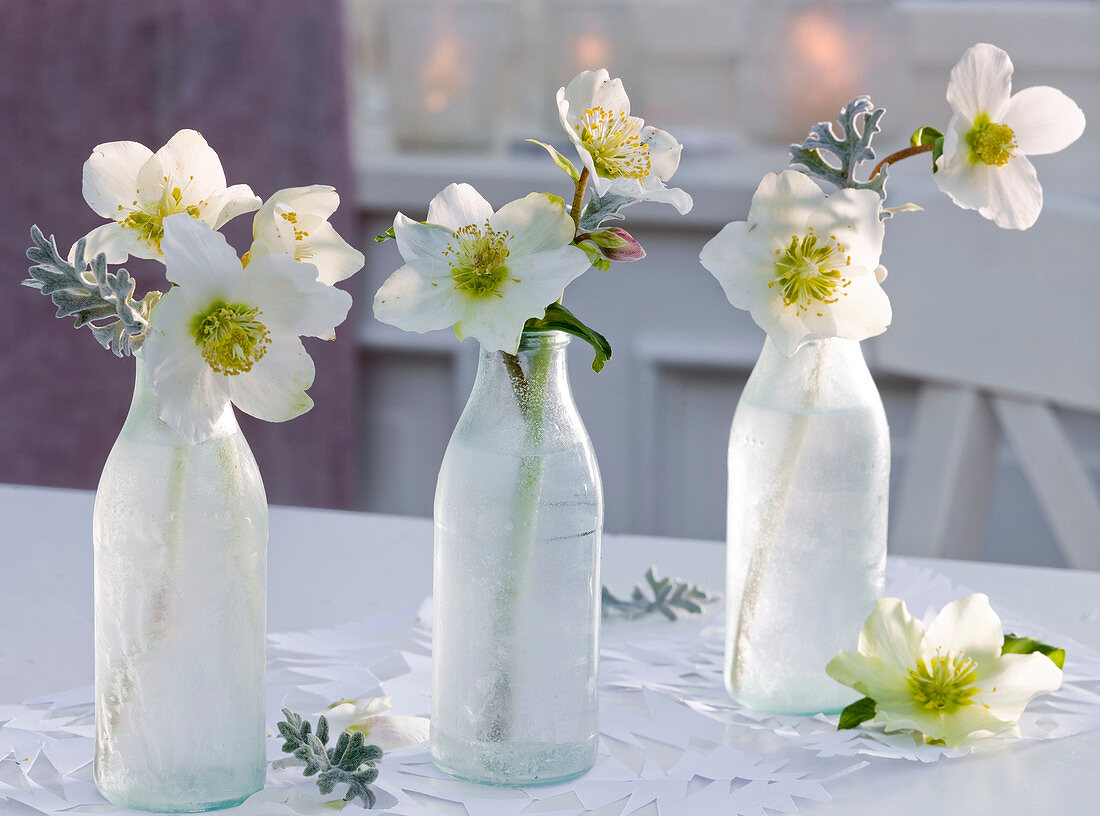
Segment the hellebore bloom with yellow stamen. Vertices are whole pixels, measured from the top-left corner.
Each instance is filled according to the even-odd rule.
[[[314,380],[314,365],[298,337],[327,335],[344,320],[352,302],[349,294],[319,281],[316,268],[279,253],[257,257],[245,268],[221,234],[181,213],[164,218],[163,251],[167,277],[176,285],[157,302],[142,352],[158,398],[161,419],[176,430],[184,441],[195,444],[209,437],[229,403],[259,419],[278,422],[291,419],[309,410],[314,403],[305,392]]]
[[[934,177],[939,187],[960,207],[975,210],[1004,229],[1027,229],[1036,221],[1043,205],[1042,191],[1033,164],[1025,157],[1061,151],[1082,134],[1086,122],[1082,111],[1068,96],[1053,87],[1037,86],[1012,94],[1011,82],[1013,66],[1007,53],[992,45],[982,43],[972,46],[952,69],[946,96],[954,112],[945,134],[943,148]]]
[[[732,305],[749,311],[755,322],[766,331],[780,352],[789,358],[805,343],[831,336],[859,340],[884,332],[893,317],[889,301],[880,284],[886,273],[879,263],[884,233],[879,195],[869,190],[843,189],[828,196],[804,173],[788,170],[766,175],[753,196],[747,221],[729,223],[702,248],[700,263],[717,278]]]
[[[106,253],[108,263],[121,263],[131,256],[162,260],[163,221],[171,214],[184,213],[213,229],[218,229],[233,217],[259,209],[261,201],[247,185],[227,186],[219,157],[197,131],[179,130],[156,154],[138,143],[125,140],[97,145],[83,167],[83,195],[94,212],[112,221],[95,229],[86,236],[85,258],[90,260],[100,253]]]
[[[364,256],[341,237],[328,221],[339,206],[339,197],[334,187],[322,185],[281,189],[266,201],[253,218],[253,242],[246,256],[249,261],[262,255],[281,253],[316,266],[321,282],[332,285],[351,276],[364,266]]]
[[[363,732],[366,743],[376,745],[386,751],[426,742],[429,738],[429,721],[427,717],[394,714],[388,713],[392,708],[392,697],[365,697],[352,700],[339,700],[326,710],[316,713],[327,718],[331,733],[338,734],[346,730]]]
[[[469,184],[451,184],[431,200],[426,223],[415,222],[398,212],[394,222],[394,234],[405,265],[392,274],[374,296],[375,318],[407,331],[424,332],[453,326],[457,338],[475,337],[486,350],[516,353],[525,321],[544,316],[547,305],[559,299],[565,286],[590,266],[588,254],[572,244],[575,226],[559,197],[535,193],[509,203],[495,213],[489,203]]]
[[[927,629],[909,614],[903,601],[893,598],[881,599],[864,625],[856,652],[840,652],[825,668],[830,677],[876,701],[873,722],[884,725],[886,732],[905,730],[920,732],[926,740],[954,748],[973,740],[1018,732],[1017,723],[1028,703],[1037,695],[1059,689],[1063,673],[1051,659],[1042,653],[1001,655],[1004,638],[1001,622],[984,594],[975,594],[948,603]]]
[[[588,171],[597,194],[603,195],[609,192],[640,201],[652,201],[672,204],[681,215],[690,212],[693,201],[682,189],[665,187],[678,167],[682,146],[667,132],[645,125],[643,119],[630,115],[630,103],[620,79],[611,79],[606,69],[582,72],[556,93],[560,121]]]

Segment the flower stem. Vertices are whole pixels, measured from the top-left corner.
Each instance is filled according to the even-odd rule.
[[[503,742],[509,739],[514,729],[514,707],[513,680],[518,660],[518,638],[523,629],[520,623],[522,611],[520,601],[527,578],[532,550],[535,544],[543,481],[543,457],[536,452],[542,440],[547,384],[553,353],[553,348],[540,348],[531,355],[531,362],[525,375],[516,355],[501,351],[502,359],[509,373],[514,394],[526,425],[524,448],[526,452],[521,458],[513,505],[513,542],[498,594],[496,640],[506,656],[492,682],[492,689],[486,711],[490,713],[481,735],[482,739],[491,742]]]
[[[741,689],[744,679],[745,664],[741,657],[749,652],[756,637],[755,626],[755,612],[761,604],[766,575],[771,572],[771,564],[786,515],[786,508],[807,434],[810,417],[810,408],[817,398],[822,378],[823,355],[820,342],[812,344],[817,357],[806,393],[806,410],[799,412],[794,416],[779,463],[777,477],[773,483],[774,489],[762,505],[766,509],[758,538],[753,547],[744,583],[737,628],[734,638],[735,647],[732,660],[730,684],[733,689]]]
[[[872,179],[877,175],[884,166],[889,165],[909,157],[932,151],[935,146],[932,144],[923,144],[909,147],[894,153],[884,158],[875,166],[868,178]]]
[[[584,167],[576,183],[575,190],[570,212],[573,221],[575,226],[575,235],[579,228],[579,222],[581,215],[581,207],[587,183],[590,175],[587,167]]]

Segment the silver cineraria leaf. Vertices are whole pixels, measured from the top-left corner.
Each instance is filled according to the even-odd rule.
[[[126,270],[121,268],[113,273],[108,271],[105,254],[101,253],[89,263],[84,261],[85,240],[81,239],[76,245],[74,263],[70,263],[60,256],[53,236],[46,238],[37,226],[32,226],[31,235],[33,244],[27,251],[27,257],[35,263],[28,270],[29,278],[21,283],[48,295],[57,308],[56,317],[75,317],[75,328],[88,326],[98,343],[118,356],[130,355],[139,348],[145,338],[149,324],[149,312],[160,297],[160,292],[150,292],[140,302],[133,299],[135,283]]]
[[[622,600],[615,597],[605,585],[602,589],[602,615],[607,617],[616,612],[631,620],[657,611],[673,622],[682,614],[702,614],[705,604],[718,600],[720,596],[708,593],[695,585],[679,579],[657,578],[654,566],[645,573],[645,579],[653,598],[647,597],[641,586],[635,586],[630,600]]]
[[[856,181],[855,171],[861,162],[874,159],[875,155],[870,145],[873,135],[881,130],[878,123],[885,111],[881,108],[875,109],[869,96],[860,96],[845,105],[838,115],[841,136],[836,135],[832,123],[822,122],[815,125],[801,145],[790,145],[791,166],[800,166],[810,175],[843,188],[872,190],[885,200],[886,167],[882,168],[875,177],[866,181]],[[823,153],[833,154],[828,161]]]

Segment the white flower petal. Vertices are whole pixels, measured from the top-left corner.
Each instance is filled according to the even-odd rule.
[[[436,263],[444,265],[442,252],[454,239],[454,228],[433,223],[418,223],[398,212],[394,221],[394,230],[399,252],[404,260],[408,262],[418,259],[429,259]]]
[[[229,245],[223,235],[185,214],[176,214],[163,219],[164,235],[162,242],[167,279],[191,292],[202,291],[210,295],[210,300],[226,296],[234,290],[243,271],[235,252]]]
[[[830,327],[826,330],[828,335],[859,341],[883,333],[890,325],[892,318],[892,309],[888,297],[877,281],[875,271],[852,268],[852,273],[848,280],[848,285],[837,289],[837,299],[824,314],[828,316]]]
[[[757,302],[750,310],[750,316],[767,334],[779,352],[786,357],[791,357],[806,343],[829,336],[827,325],[812,327],[807,323],[807,314],[785,306],[781,297],[768,296]]]
[[[620,79],[611,79],[607,70],[602,68],[597,70],[582,71],[572,79],[560,94],[567,105],[571,123],[578,121],[588,109],[599,106],[611,111],[621,111],[629,116],[630,110],[630,102]]]
[[[167,187],[179,186],[188,201],[195,201],[220,193],[226,189],[226,179],[218,155],[198,132],[187,128],[177,132],[156,154]]]
[[[906,683],[905,675],[898,672],[897,667],[885,663],[877,657],[872,657],[856,652],[840,651],[826,666],[826,673],[839,683],[848,686],[877,701],[893,702],[900,699],[911,698]]]
[[[452,232],[463,227],[473,224],[481,227],[493,213],[492,207],[471,185],[464,183],[452,183],[433,198],[429,205],[427,219],[428,224],[437,224],[447,228]]]
[[[976,593],[953,601],[944,607],[928,628],[922,648],[922,657],[929,661],[933,655],[963,652],[984,666],[999,658],[1004,637],[1001,620],[993,610],[986,594]]]
[[[925,633],[923,624],[909,613],[904,602],[896,598],[883,598],[877,604],[861,630],[858,647],[860,653],[880,659],[884,663],[897,669],[908,669],[915,666],[920,654],[920,646]]]
[[[1042,209],[1043,195],[1034,167],[1025,156],[1015,156],[1003,167],[990,169],[994,171],[989,174],[990,193],[988,203],[978,209],[981,215],[993,221],[1001,228],[1025,230],[1035,223]]]
[[[208,208],[212,221],[207,216],[203,219],[215,229],[219,228],[230,220],[240,215],[255,211],[261,207],[261,199],[255,195],[248,185],[241,184],[230,187],[223,192],[211,194]]]
[[[980,683],[981,691],[974,698],[976,704],[984,706],[997,718],[1015,723],[1027,705],[1036,696],[1057,690],[1061,684],[1064,673],[1048,657],[1040,653],[1022,654],[1009,654],[999,658],[997,671],[981,677]]]
[[[674,174],[678,167],[683,146],[677,142],[675,138],[665,131],[649,126],[642,128],[641,141],[648,145],[652,172],[661,182],[667,182]]]
[[[337,231],[326,220],[310,228],[310,262],[317,267],[319,280],[330,286],[351,276],[363,268],[365,261],[363,253],[353,247],[341,237]]]
[[[661,185],[653,185],[651,190],[647,186],[639,197],[639,201],[645,201],[669,204],[675,208],[679,214],[684,215],[691,211],[693,204],[693,200],[691,196],[680,188],[667,188]]]
[[[488,219],[491,227],[498,232],[507,231],[512,234],[508,242],[510,256],[529,254],[547,249],[558,248],[571,242],[575,233],[574,223],[559,200],[555,201],[548,194],[532,193],[523,198],[506,204]]]
[[[775,277],[774,270],[767,267],[772,250],[771,245],[766,243],[767,237],[759,227],[753,228],[746,222],[730,222],[715,236],[705,244],[700,254],[700,263],[717,279],[731,304],[740,309],[750,309],[756,301],[768,296],[768,285]]]
[[[281,254],[256,257],[243,271],[233,296],[245,304],[259,306],[263,313],[259,320],[273,333],[320,337],[328,335],[344,321],[353,301],[348,293],[319,281],[315,267]]]
[[[377,745],[383,752],[426,742],[430,735],[430,722],[428,718],[403,715],[379,715],[366,718],[362,723],[351,725],[350,730],[363,732],[367,743]]]
[[[228,405],[229,398],[204,359],[188,330],[193,314],[191,301],[177,289],[172,289],[160,298],[153,311],[151,330],[141,349],[157,395],[161,419],[176,430],[182,440],[189,444],[195,444],[208,438]]]
[[[590,265],[587,255],[576,246],[560,246],[518,258],[509,265],[509,280],[502,284],[499,290],[500,295],[514,307],[526,310],[530,317],[542,316],[547,305],[557,300],[568,283],[586,271]]]
[[[273,216],[276,203],[286,205],[293,211],[317,216],[324,220],[329,219],[339,206],[340,198],[334,187],[327,185],[311,185],[305,186],[281,189],[270,196],[261,209]]]
[[[1011,96],[1011,81],[1013,66],[1007,53],[1001,49],[985,43],[980,43],[971,47],[953,68],[951,72],[946,97],[951,106],[972,121],[984,112],[994,122],[1002,122]]]
[[[139,240],[137,230],[127,229],[115,222],[110,222],[94,229],[85,236],[86,244],[84,252],[85,263],[92,261],[100,253],[104,253],[108,264],[118,264],[124,262],[131,254],[140,257],[147,257],[147,246]],[[71,263],[75,261],[76,243],[69,250],[68,258]]]
[[[117,141],[97,145],[83,167],[82,180],[82,189],[85,200],[94,212],[104,218],[117,219],[132,211],[138,175],[141,168],[153,154],[146,146],[131,141]]]
[[[461,317],[459,295],[448,275],[446,280],[433,280],[408,264],[400,268],[389,277],[375,295],[373,306],[374,316],[380,321],[407,331],[422,333],[452,326]]]
[[[802,172],[786,170],[779,173],[769,173],[762,180],[753,196],[747,222],[776,237],[785,246],[792,236],[804,232],[807,220],[812,212],[826,200],[825,194],[818,185]]]
[[[468,299],[461,319],[454,324],[454,333],[461,340],[471,337],[477,339],[485,351],[505,351],[514,355],[518,348],[524,324],[530,317],[541,317],[545,312],[545,305],[532,311],[527,305],[503,298],[483,297]]]
[[[884,223],[881,217],[881,198],[872,190],[842,189],[829,196],[827,201],[813,210],[805,223],[821,237],[834,237],[845,249],[853,264],[873,270],[879,263],[885,231]]]
[[[1012,129],[1019,153],[1023,155],[1037,155],[1053,153],[1066,148],[1082,134],[1085,126],[1085,118],[1083,112],[1071,98],[1053,87],[1038,86],[1027,88],[1013,95],[1004,116],[1003,122]]]
[[[314,364],[298,338],[293,336],[273,336],[264,356],[255,362],[250,371],[235,375],[223,376],[223,385],[235,405],[243,411],[259,419],[272,422],[280,422],[295,418],[313,407],[313,400],[304,392],[312,385],[315,374]]]

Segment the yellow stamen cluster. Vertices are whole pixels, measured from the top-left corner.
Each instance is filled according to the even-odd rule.
[[[768,284],[769,288],[780,287],[785,306],[795,306],[798,313],[814,308],[814,303],[823,304],[835,303],[844,292],[839,291],[851,284],[841,272],[842,268],[850,265],[852,259],[847,254],[847,249],[833,236],[825,238],[815,235],[812,227],[805,236],[792,236],[785,250],[775,249],[775,279]],[[819,310],[817,316],[824,316]]]
[[[974,703],[973,696],[982,690],[975,685],[979,679],[977,663],[962,652],[957,654],[935,655],[931,660],[931,667],[922,659],[918,660],[916,668],[908,670],[907,684],[915,701],[925,709],[946,714],[952,714],[961,708]]]
[[[586,110],[575,127],[582,143],[592,156],[597,175],[608,178],[631,178],[641,181],[648,177],[651,171],[651,162],[648,145],[641,140],[641,128],[638,120],[630,118],[625,112],[613,111],[599,106]]]
[[[249,307],[243,304],[230,304],[218,300],[204,313],[196,316],[192,324],[192,333],[203,357],[215,372],[228,376],[250,371],[254,364],[265,355],[270,341],[270,333],[264,324],[257,319],[262,313],[258,307]]]
[[[972,163],[982,163],[993,166],[1002,167],[1012,158],[1017,147],[1013,130],[1008,125],[992,122],[987,114],[983,113],[976,118],[972,127],[966,135],[965,139],[970,151],[969,156]]]
[[[166,189],[165,193],[160,201],[142,210],[134,209],[117,222],[123,227],[137,230],[144,239],[160,250],[164,232],[163,219],[170,215],[183,212],[198,220],[201,216],[200,205],[204,205],[206,201],[201,201],[196,204],[182,205],[183,192],[179,186],[175,186],[170,191]],[[132,204],[136,207],[138,203],[136,199]],[[121,212],[124,208],[119,204],[118,208]],[[169,181],[165,176],[164,181]]]
[[[456,243],[449,243],[442,253],[447,258],[455,288],[477,297],[493,294],[502,297],[497,290],[508,276],[506,262],[509,258],[508,241],[512,236],[508,231],[496,232],[486,220],[483,230],[472,224],[461,228],[452,233]]]
[[[295,241],[300,242],[310,235],[309,231],[299,228],[297,214],[293,212],[281,213],[281,217],[289,223],[291,224],[294,232]]]

